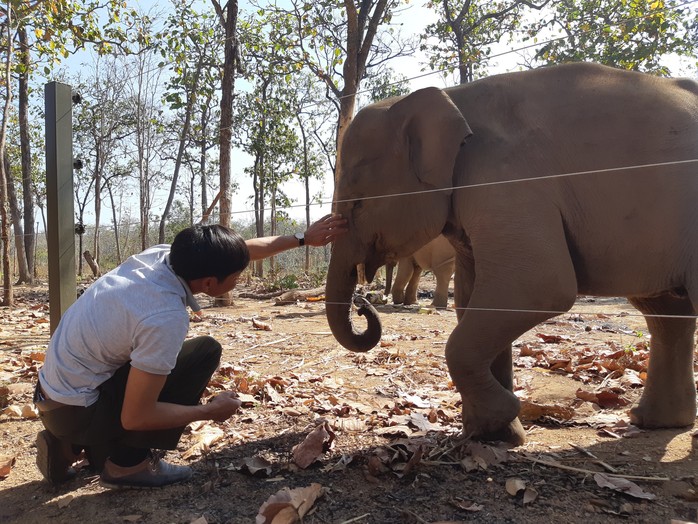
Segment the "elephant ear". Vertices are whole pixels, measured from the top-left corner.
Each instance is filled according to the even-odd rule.
[[[398,142],[408,149],[410,161],[418,179],[423,183],[440,188],[450,186],[456,157],[463,142],[472,132],[461,112],[445,92],[438,88],[430,87],[416,91],[397,102],[388,110],[398,136]]]

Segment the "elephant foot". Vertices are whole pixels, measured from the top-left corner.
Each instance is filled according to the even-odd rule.
[[[525,440],[525,432],[517,416],[520,408],[519,400],[509,391],[501,387],[494,396],[492,390],[487,401],[480,400],[475,403],[469,403],[463,402],[463,435],[478,440],[495,440],[507,442],[515,446],[523,444]]]
[[[506,426],[496,431],[470,436],[474,440],[491,442],[496,441],[504,442],[510,444],[515,447],[525,444],[525,431],[518,417],[517,417]],[[464,431],[464,435],[468,435]]]
[[[696,417],[696,405],[695,394],[681,403],[678,399],[674,399],[669,403],[651,402],[647,401],[643,398],[638,405],[630,410],[630,419],[631,423],[639,427],[648,429],[655,428],[677,428],[691,426],[695,423]]]

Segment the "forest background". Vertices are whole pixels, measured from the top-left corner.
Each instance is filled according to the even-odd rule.
[[[170,241],[178,229],[201,221],[232,226],[247,238],[299,231],[331,208],[338,144],[357,109],[370,102],[427,85],[446,86],[469,82],[490,74],[583,59],[664,76],[696,76],[698,35],[697,1],[630,0],[428,0],[296,0],[268,1],[172,0],[168,2],[117,0],[5,0],[0,7],[0,102],[0,237],[2,241],[3,305],[13,305],[12,285],[40,280],[47,276],[43,86],[50,81],[68,83],[80,100],[73,107],[74,156],[82,166],[74,171],[74,190],[77,272],[83,278],[83,252],[95,263],[86,278],[94,277],[149,245]],[[305,249],[253,266],[253,274],[291,288],[300,274],[320,283],[329,258],[329,249]]]

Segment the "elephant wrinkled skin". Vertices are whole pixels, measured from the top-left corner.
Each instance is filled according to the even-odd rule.
[[[334,335],[347,349],[366,351],[380,340],[380,322],[370,305],[359,309],[369,323],[364,331],[357,330],[352,323],[350,303],[356,280],[356,265],[364,262],[369,282],[383,264],[396,262],[443,233],[457,251],[454,290],[459,322],[447,342],[446,355],[451,377],[463,400],[463,434],[521,444],[525,436],[517,416],[520,403],[513,394],[512,341],[535,325],[571,308],[578,294],[627,297],[645,316],[651,336],[651,355],[647,381],[639,404],[631,410],[631,421],[643,427],[680,427],[693,424],[696,416],[696,388],[692,369],[698,296],[698,83],[683,79],[666,79],[584,63],[578,63],[494,76],[449,89],[428,88],[368,106],[358,113],[343,139],[335,194],[338,211],[348,219],[350,231],[334,243],[327,282],[327,317]]]
[[[422,271],[431,270],[436,278],[436,287],[431,306],[438,308],[446,308],[448,303],[448,290],[451,278],[454,272],[455,262],[455,252],[449,241],[442,234],[435,239],[431,241],[411,255],[398,261],[398,269],[394,284],[392,286],[392,293],[393,303],[398,304],[411,305],[417,303],[417,291]]]

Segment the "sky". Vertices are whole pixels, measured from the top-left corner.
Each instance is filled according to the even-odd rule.
[[[426,58],[418,51],[414,56],[401,58],[391,61],[391,66],[399,73],[410,79],[410,90],[431,86],[442,88],[458,83],[455,77],[444,78],[441,74],[424,71]],[[233,178],[241,188],[233,195],[233,204],[234,220],[249,222],[254,221],[251,199],[253,192],[251,181],[242,171],[252,163],[251,157],[239,150],[232,150]],[[436,19],[436,13],[424,6],[426,0],[411,0],[393,20],[403,24],[402,31],[403,35],[418,36],[427,25]],[[500,55],[491,61],[490,73],[494,74],[516,69],[519,56],[513,45],[493,47],[493,54]],[[311,209],[311,221],[331,211],[330,201],[333,189],[332,176],[328,166],[328,172],[323,182],[313,181],[311,188],[311,196],[321,192],[325,196],[323,205],[313,205]],[[284,191],[296,201],[298,207],[293,207],[287,210],[292,217],[299,221],[304,220],[305,210],[302,206],[304,199],[304,187],[300,181],[284,185]],[[166,4],[157,0],[140,0],[128,4],[138,6],[144,12],[154,9],[160,11]],[[69,70],[79,68],[83,62],[92,60],[84,55],[72,57],[68,63]],[[154,211],[162,209],[166,195],[159,197]],[[237,90],[244,89],[243,83],[239,81],[235,83]],[[210,5],[210,0],[194,0],[204,5]],[[245,11],[246,1],[241,3],[241,13]],[[137,216],[135,208],[132,215]]]
[[[232,150],[232,177],[241,187],[233,196],[233,205],[234,219],[249,222],[254,220],[251,197],[254,194],[250,178],[242,171],[251,164],[253,159],[240,150]],[[418,52],[415,56],[400,58],[391,63],[396,71],[410,79],[410,91],[429,86],[446,87],[446,83],[441,75],[425,73],[422,69],[425,58]],[[426,0],[413,0],[401,9],[398,21],[403,24],[402,33],[406,35],[418,35],[428,23],[436,19],[435,13],[424,6]],[[299,207],[292,207],[286,211],[295,219],[303,222],[306,212],[303,206],[305,190],[301,182],[284,184],[284,191],[297,202]],[[325,201],[331,200],[333,188],[332,176],[328,166],[328,172],[323,182],[313,181],[311,187],[311,196],[321,192],[326,196]],[[81,53],[66,60],[66,66],[70,74],[76,74],[83,65],[93,62],[90,53]],[[157,0],[141,0],[137,1],[129,1],[129,5],[147,13],[152,10],[162,11],[168,3]],[[323,205],[312,205],[311,210],[311,220],[314,220],[331,211],[331,205],[327,203]],[[162,209],[166,195],[159,195],[154,210]],[[243,84],[239,79],[236,83],[236,90],[245,89]],[[209,0],[194,0],[202,5],[210,6]],[[245,9],[247,2],[243,1],[241,5],[241,14]],[[135,208],[131,215],[138,216]]]

